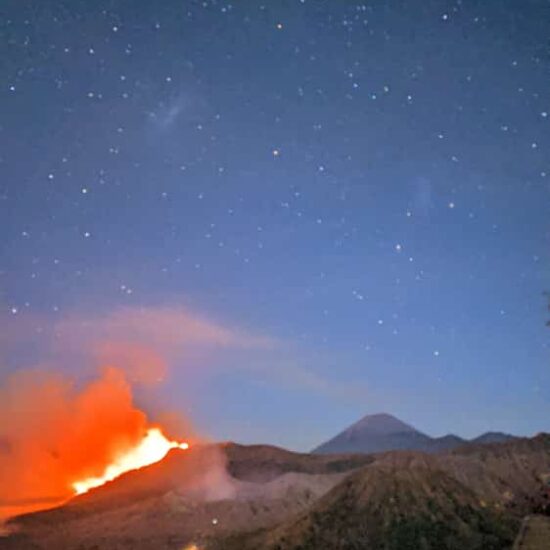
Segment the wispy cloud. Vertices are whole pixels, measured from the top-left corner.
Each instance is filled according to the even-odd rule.
[[[363,405],[371,391],[365,381],[351,380],[347,381],[336,378],[325,372],[327,366],[319,363],[325,363],[320,359],[313,359],[305,357],[300,353],[298,358],[281,358],[274,360],[261,360],[255,364],[242,367],[250,370],[252,375],[284,390],[316,394],[334,401],[347,404],[354,403]],[[313,366],[311,361],[316,362]]]
[[[28,346],[29,342],[39,342],[38,347],[43,351],[39,363],[59,365],[77,365],[81,368],[109,365],[123,369],[131,381],[149,384],[166,380],[170,364],[182,368],[195,364],[198,356],[202,367],[200,373],[193,370],[189,375],[209,376],[216,372],[229,371],[239,372],[248,377],[277,386],[284,391],[301,391],[345,403],[363,403],[370,389],[363,382],[345,381],[331,374],[332,370],[327,365],[327,358],[319,357],[269,336],[209,319],[184,307],[178,306],[156,307],[120,307],[99,313],[73,312],[62,316],[53,322],[51,317],[26,314],[0,317],[0,344],[6,344],[6,348]],[[225,352],[233,352],[230,360]]]
[[[78,364],[82,367],[97,364],[114,364],[121,367],[128,367],[138,379],[164,379],[167,362],[175,362],[193,351],[214,352],[226,349],[241,350],[270,350],[280,345],[275,339],[240,328],[232,327],[206,318],[180,306],[167,307],[121,307],[98,313],[76,311],[54,318],[50,315],[24,313],[0,315],[0,362],[13,367],[27,362],[45,364]]]
[[[163,307],[133,308],[125,307],[97,316],[71,315],[58,322],[55,329],[56,346],[60,353],[79,353],[94,357],[99,364],[112,364],[124,369],[132,380],[147,383],[162,381],[166,378],[169,364],[175,363],[182,364],[182,359],[193,351],[200,350],[214,352],[224,349],[257,350],[268,350],[276,345],[275,341],[268,337],[252,334],[242,329],[230,328],[202,317],[181,307]]]
[[[275,341],[268,337],[252,334],[239,328],[230,328],[204,318],[184,308],[178,307],[150,307],[144,308],[124,307],[103,314],[91,316],[80,314],[69,315],[56,324],[55,333],[62,344],[81,345],[91,341],[120,341],[133,342],[152,346],[164,351],[173,351],[186,346],[196,346],[230,348],[269,348],[275,346]]]

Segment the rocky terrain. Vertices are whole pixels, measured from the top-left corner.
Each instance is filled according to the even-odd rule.
[[[513,550],[547,550],[550,546],[550,517],[538,515],[526,517],[523,523],[515,543]]]
[[[427,464],[416,464],[409,468],[401,468],[395,462],[388,464],[382,462],[351,475],[298,519],[289,521],[274,530],[253,536],[236,538],[234,548],[263,548],[277,550],[285,548],[316,549],[322,548],[403,550],[420,548],[490,550],[510,546],[517,532],[517,522],[494,509],[480,507],[476,494],[444,472]]]
[[[61,507],[12,519],[6,527],[11,534],[0,539],[0,548],[37,550],[148,549],[310,549],[329,548],[345,550],[360,549],[492,550],[511,548],[523,517],[534,512],[543,513],[548,510],[548,477],[550,473],[550,435],[540,435],[534,438],[482,445],[469,444],[454,450],[435,454],[406,451],[397,451],[370,455],[317,455],[299,454],[268,446],[213,445],[193,448],[189,451],[173,450],[162,462],[126,474],[110,483],[71,500]]]

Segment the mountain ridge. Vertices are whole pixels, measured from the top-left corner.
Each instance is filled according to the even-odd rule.
[[[550,434],[541,434],[533,438],[521,438],[507,443],[469,444],[447,453],[431,454],[412,451],[398,451],[368,455],[307,455],[267,445],[244,446],[232,443],[197,445],[186,451],[174,449],[160,462],[126,474],[85,494],[76,497],[60,507],[13,518],[5,527],[12,533],[0,540],[0,547],[12,550],[78,550],[98,548],[105,550],[139,550],[197,548],[213,550],[317,550],[322,547],[343,550],[367,550],[382,548],[380,540],[391,541],[393,546],[383,546],[387,550],[424,549],[429,550],[503,550],[515,534],[517,521],[528,514],[549,511],[546,484],[550,478]],[[512,529],[501,530],[504,521]]]
[[[496,443],[514,440],[516,436],[500,432],[492,431],[486,432],[472,439],[465,439],[453,434],[449,434],[439,437],[432,437],[418,430],[409,424],[388,413],[375,413],[377,414],[366,415],[340,432],[335,436],[321,444],[312,450],[312,454],[370,453],[374,453],[398,450],[409,450],[433,453],[452,450],[466,444],[475,444]]]

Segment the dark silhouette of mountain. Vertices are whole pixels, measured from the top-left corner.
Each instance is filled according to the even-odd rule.
[[[432,453],[451,450],[470,443],[479,444],[499,443],[514,440],[515,436],[498,432],[488,432],[472,440],[467,440],[452,434],[441,437],[431,437],[389,414],[382,413],[366,416],[331,439],[314,449],[311,453],[318,454],[359,453],[376,453],[394,450],[414,450]]]
[[[435,452],[451,450],[467,443],[467,440],[453,434],[449,434],[441,437],[435,438],[429,438],[430,440],[428,444],[426,449],[422,449],[428,452]]]
[[[502,443],[517,439],[517,437],[512,435],[501,432],[487,432],[469,441],[472,443],[481,444]]]
[[[410,449],[427,450],[431,442],[431,438],[415,429],[411,426],[388,414],[377,414],[366,416],[330,440],[316,448],[312,453],[319,454],[346,453],[350,452],[369,453],[382,452],[390,450]]]

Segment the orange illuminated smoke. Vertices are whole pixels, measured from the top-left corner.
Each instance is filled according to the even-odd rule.
[[[124,473],[133,470],[141,468],[159,461],[164,458],[169,451],[176,448],[183,449],[188,449],[189,445],[183,442],[172,441],[166,438],[160,429],[156,428],[152,428],[147,431],[145,436],[139,444],[125,453],[120,455],[113,463],[106,467],[103,475],[96,477],[92,477],[72,483],[72,487],[77,494],[81,494],[112,480]]]

